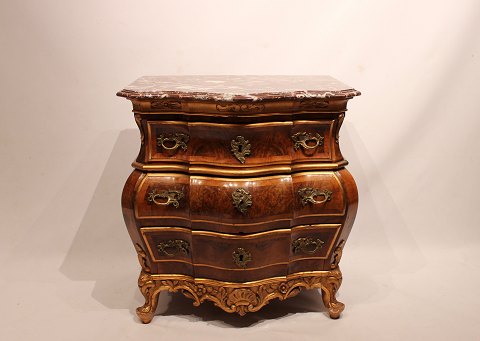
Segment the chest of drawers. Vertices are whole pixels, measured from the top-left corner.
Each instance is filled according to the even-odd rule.
[[[358,199],[356,186],[339,148],[339,131],[345,116],[347,101],[361,93],[328,76],[154,76],[140,78],[116,94],[131,100],[135,119],[141,134],[141,149],[133,164],[134,170],[126,182],[122,196],[123,215],[142,268],[138,282],[146,303],[137,309],[138,317],[146,324],[153,319],[160,291],[182,292],[197,305],[208,300],[227,312],[245,313],[258,311],[272,299],[282,300],[295,295],[302,289],[321,289],[323,301],[332,318],[338,318],[345,306],[334,298],[343,278],[338,265],[356,214]]]

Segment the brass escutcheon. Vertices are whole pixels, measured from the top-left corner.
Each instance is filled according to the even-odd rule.
[[[248,262],[252,261],[252,258],[251,253],[242,248],[237,248],[232,254],[235,264],[242,268],[246,268],[246,266]]]
[[[237,188],[232,194],[233,203],[234,207],[238,209],[242,214],[246,214],[249,207],[252,206],[252,196],[248,191],[243,188]]]
[[[173,240],[169,240],[159,243],[157,246],[159,253],[162,253],[169,257],[172,257],[180,253],[184,255],[188,255],[190,252],[189,250],[190,246],[188,242],[184,240],[179,239],[175,239]],[[172,250],[170,252],[166,251],[168,250]]]
[[[328,190],[322,190],[309,187],[303,187],[298,190],[298,195],[300,196],[301,200],[303,206],[307,205],[307,203],[315,204],[319,204],[324,203],[331,200],[332,192]],[[318,200],[314,199],[319,196],[323,196],[323,200],[316,201]]]
[[[237,136],[236,138],[231,140],[231,151],[235,157],[239,160],[240,163],[245,163],[245,157],[251,155],[251,145],[248,140],[244,139],[246,138],[242,136]]]
[[[157,146],[161,147],[165,150],[171,153],[172,153],[172,155],[176,153],[178,148],[180,148],[184,151],[188,150],[187,149],[187,144],[189,140],[189,135],[188,135],[181,133],[173,133],[175,134],[171,134],[168,136],[161,134],[157,139]],[[164,143],[168,143],[171,142],[175,143],[174,145],[169,147]]]
[[[179,206],[179,200],[183,198],[184,196],[183,192],[175,190],[164,190],[157,193],[156,189],[154,189],[149,193],[148,194],[147,201],[155,203],[156,205],[160,205],[167,206],[171,204],[172,205],[176,208],[180,207]],[[159,199],[167,199],[163,201]]]
[[[302,147],[302,148],[306,150],[309,149],[314,149],[318,147],[318,146],[322,146],[323,144],[324,137],[320,136],[320,134],[316,133],[315,134],[304,132],[299,132],[291,136],[292,139],[294,143],[294,150],[297,150]],[[312,145],[308,145],[309,141],[315,143]]]
[[[323,241],[317,238],[318,239],[314,239],[312,238],[309,237],[305,238],[298,238],[292,242],[292,249],[295,254],[302,252],[308,254],[314,254],[320,249],[321,249],[324,243]]]

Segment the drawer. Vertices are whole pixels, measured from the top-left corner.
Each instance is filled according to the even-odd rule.
[[[254,233],[270,229],[289,228],[296,225],[317,224],[322,222],[323,217],[342,217],[345,213],[346,201],[341,182],[335,172],[316,172],[253,178],[221,178],[160,173],[148,173],[140,181],[136,191],[135,206],[136,218],[144,220],[143,226],[170,226],[187,227],[197,230],[208,230],[229,233]]]
[[[320,225],[298,226],[291,229],[280,229],[259,233],[243,235],[226,234],[207,231],[193,231],[185,228],[169,227],[141,228],[141,233],[154,265],[154,269],[160,273],[164,271],[172,271],[176,273],[189,274],[193,272],[196,277],[230,281],[250,281],[267,277],[284,276],[288,273],[329,269],[328,260],[341,228],[341,224],[322,224]]]
[[[346,211],[346,198],[342,184],[336,172],[306,172],[304,173],[297,173],[292,175],[293,192],[295,198],[293,215],[291,225],[317,224],[322,217],[327,217],[344,216]]]
[[[341,224],[318,224],[316,225],[297,226],[291,229],[291,240],[289,270],[289,274],[299,272],[319,270],[329,270],[329,261],[333,248],[341,230]]]
[[[172,227],[167,227],[163,228],[141,228],[141,234],[153,263],[152,267],[153,273],[175,273],[194,276],[192,257],[192,236],[190,230]]]
[[[192,165],[207,165],[216,167],[239,168],[247,168],[253,166],[289,165],[298,162],[308,162],[328,161],[332,159],[332,139],[335,120],[324,120],[320,121],[294,121],[245,124],[193,123],[174,121],[147,121],[147,162],[173,162],[186,163]]]

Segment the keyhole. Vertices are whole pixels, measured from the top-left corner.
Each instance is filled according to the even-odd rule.
[[[243,147],[244,146],[240,145],[238,147],[238,152],[241,153],[243,149]]]
[[[242,262],[243,262],[243,255],[239,255],[239,261]]]

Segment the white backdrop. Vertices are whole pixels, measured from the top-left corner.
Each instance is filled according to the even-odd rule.
[[[479,182],[480,74],[480,2],[472,0],[436,1],[79,1],[0,0],[0,94],[1,104],[0,149],[1,232],[0,245],[0,338],[20,340],[151,339],[240,339],[311,340],[325,337],[337,340],[480,339],[480,299],[477,293],[480,282]],[[228,315],[208,304],[197,309],[184,296],[163,294],[156,317],[150,325],[140,325],[133,310],[143,302],[135,284],[139,267],[120,213],[120,193],[140,143],[129,103],[114,94],[139,76],[165,74],[328,74],[360,90],[364,94],[351,100],[341,135],[341,147],[360,188],[359,212],[341,263],[345,278],[338,297],[347,305],[342,318],[336,322],[327,318],[317,292],[307,292],[284,303],[273,303],[258,313],[242,318]]]

